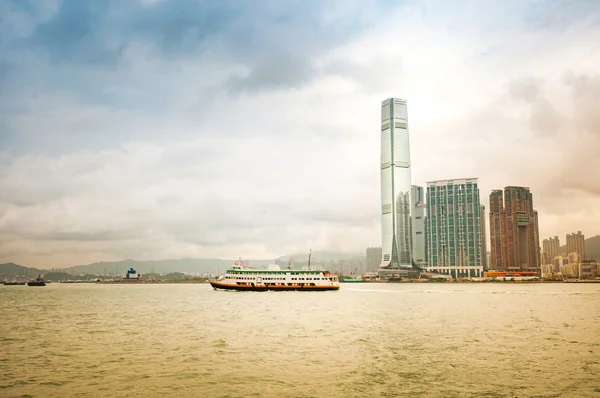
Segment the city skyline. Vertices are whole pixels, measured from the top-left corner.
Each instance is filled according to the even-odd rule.
[[[275,257],[320,248],[354,252],[381,245],[379,137],[374,132],[382,99],[400,95],[410,103],[412,185],[462,176],[478,176],[482,203],[489,213],[488,195],[493,188],[527,185],[535,195],[540,237],[561,236],[581,229],[587,236],[600,235],[599,138],[600,79],[598,46],[600,9],[592,2],[525,2],[433,4],[427,1],[353,3],[337,8],[326,2],[304,4],[152,1],[114,2],[0,2],[0,226],[0,261],[39,267],[65,266],[123,259]]]

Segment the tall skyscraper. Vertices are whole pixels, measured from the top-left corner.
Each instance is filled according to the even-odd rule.
[[[425,265],[427,261],[426,250],[425,219],[425,196],[423,187],[414,185],[411,188],[411,197],[412,211],[411,215],[412,223],[412,257],[414,262],[418,265]]]
[[[382,101],[381,124],[381,202],[382,224],[382,249],[383,257],[380,267],[389,269],[412,268],[411,233],[411,181],[409,137],[406,100],[392,98]]]
[[[428,182],[426,203],[427,211],[427,239],[428,261],[427,270],[449,274],[455,277],[481,277],[483,272],[480,195],[476,178],[468,178]]]
[[[493,190],[490,196],[490,236],[492,256],[491,268],[501,271],[509,271],[514,270],[539,272],[540,258],[538,219],[537,211],[533,210],[533,199],[529,188],[523,187],[509,186],[504,188],[504,202],[502,196],[502,190]]]
[[[566,234],[567,254],[573,253],[577,253],[580,260],[585,260],[585,236],[579,231],[576,233]]]
[[[553,264],[554,258],[560,255],[560,242],[558,236],[554,236],[553,238],[544,239],[542,243],[543,255],[543,259],[542,264]]]

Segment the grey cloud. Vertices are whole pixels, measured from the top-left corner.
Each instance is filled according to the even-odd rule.
[[[552,29],[565,30],[576,22],[585,23],[592,25],[597,25],[600,21],[600,8],[596,0],[574,0],[566,2],[559,0],[551,0],[549,1],[541,2],[537,5],[533,7],[533,13],[536,16],[531,18],[539,28],[546,29]]]
[[[542,89],[550,83],[531,78],[520,79],[507,85],[507,96],[500,99],[500,103],[517,98],[525,100],[521,106],[525,106],[529,111],[528,125],[535,135],[522,143],[523,147],[514,147],[510,154],[512,161],[507,163],[502,160],[508,153],[491,151],[486,152],[488,165],[503,164],[501,169],[507,174],[518,175],[534,184],[538,192],[537,199],[543,203],[572,196],[573,192],[600,197],[600,168],[598,164],[600,160],[600,121],[597,110],[600,109],[600,76],[585,76],[568,73],[561,79],[551,82],[560,89],[567,88],[567,96],[559,95]],[[488,119],[488,123],[493,123],[496,118],[487,113],[478,120]],[[516,140],[518,136],[505,135],[503,139]],[[518,109],[518,102],[510,106]],[[489,108],[498,108],[495,103]]]
[[[591,76],[587,75],[577,75],[570,72],[565,74],[563,81],[570,89],[573,102],[573,108],[575,115],[574,123],[586,134],[600,138],[600,105],[600,75]]]
[[[26,240],[102,245],[107,248],[119,242],[154,242],[161,247],[176,242],[197,248],[209,246],[213,249],[241,245],[263,245],[268,242],[269,247],[285,247],[293,240],[305,241],[316,228],[326,230],[333,226],[354,227],[371,224],[368,215],[377,213],[356,209],[365,205],[364,197],[353,192],[363,189],[364,183],[353,187],[335,187],[322,178],[319,164],[301,165],[302,153],[279,153],[277,142],[250,139],[231,147],[226,136],[223,142],[176,144],[160,147],[156,145],[132,144],[122,150],[63,156],[58,162],[50,156],[7,159],[8,172],[0,178],[0,185],[7,194],[0,199],[6,209],[0,220],[0,232],[5,243],[14,244]],[[18,207],[21,202],[37,197],[36,207]],[[335,240],[329,232],[317,238]],[[254,157],[243,156],[250,152],[256,152]],[[326,148],[313,151],[318,156]],[[122,253],[131,254],[130,248]],[[37,187],[34,192],[28,186]]]
[[[266,91],[299,87],[318,75],[317,71],[312,67],[310,59],[306,57],[299,57],[289,53],[287,54],[274,54],[267,57],[252,68],[247,76],[243,77],[232,76],[227,83],[227,84],[233,92],[258,91]]]
[[[512,81],[508,83],[508,94],[514,99],[522,100],[531,103],[538,101],[543,95],[544,82],[541,78],[531,77],[525,77]]]
[[[320,74],[313,67],[312,60],[356,35],[369,24],[349,26],[347,22],[334,19],[326,21],[321,17],[324,7],[320,2],[283,4],[262,2],[259,7],[243,2],[218,2],[166,1],[145,8],[135,2],[102,1],[92,2],[71,0],[61,2],[53,14],[39,13],[30,36],[12,36],[3,44],[0,59],[0,126],[4,129],[0,144],[22,153],[62,154],[82,150],[98,150],[118,146],[129,140],[165,141],[165,132],[178,137],[214,133],[208,129],[201,129],[214,102],[224,103],[239,93],[271,92],[304,86]],[[165,122],[167,113],[171,120],[180,117],[180,126]],[[123,95],[115,86],[135,95]],[[237,135],[246,131],[238,128]]]
[[[555,135],[562,129],[563,117],[552,103],[545,92],[545,88],[546,82],[542,79],[534,77],[525,77],[509,82],[507,90],[511,99],[524,101],[530,107],[530,115],[529,124],[533,131],[540,136],[550,136]]]
[[[77,61],[85,63],[105,65],[116,65],[124,45],[120,43],[111,44],[102,34],[103,22],[109,10],[109,2],[102,0],[91,2],[72,0],[64,0],[56,15],[51,19],[38,25],[33,36],[27,39],[18,41],[19,45],[30,45],[47,49],[54,62]]]

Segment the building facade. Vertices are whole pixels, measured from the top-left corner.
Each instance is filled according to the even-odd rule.
[[[407,115],[407,103],[404,99],[390,98],[382,101],[381,114],[381,203],[382,225],[382,260],[379,268],[390,269],[406,269],[412,267],[411,230],[411,179],[409,133]]]
[[[382,257],[382,247],[370,247],[366,249],[366,272],[376,272],[378,267],[381,263]]]
[[[428,265],[424,268],[428,271],[449,274],[456,278],[463,277],[479,277],[483,276],[481,217],[480,195],[476,178],[468,178],[428,182],[426,198],[427,216],[427,239]]]
[[[533,208],[533,199],[529,188],[523,187],[509,186],[504,188],[504,199],[501,190],[493,190],[490,196],[490,238],[492,257],[491,268],[500,271],[529,271],[540,272],[540,257],[538,219],[537,213]]]
[[[425,211],[426,207],[425,202],[425,193],[423,187],[414,185],[411,188],[411,198],[412,210],[411,215],[412,237],[412,241],[411,245],[412,249],[412,260],[419,266],[426,265],[427,261],[426,239],[425,228]]]
[[[542,245],[542,253],[543,251],[542,260],[542,264],[552,264],[553,259],[561,254],[560,251],[560,242],[558,236],[554,236],[543,240]]]
[[[567,253],[577,253],[580,260],[586,260],[585,253],[585,236],[579,231],[576,233],[566,234]]]
[[[481,204],[480,209],[480,213],[481,245],[481,253],[482,265],[484,271],[489,269],[488,261],[487,248],[487,240],[486,227],[485,206]]]

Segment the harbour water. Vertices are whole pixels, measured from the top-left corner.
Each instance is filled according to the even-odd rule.
[[[449,397],[600,397],[600,284],[344,284],[338,292],[235,292],[213,291],[209,285],[81,285],[52,283],[45,287],[0,286],[0,397],[112,396],[281,397],[395,397],[400,396]]]

